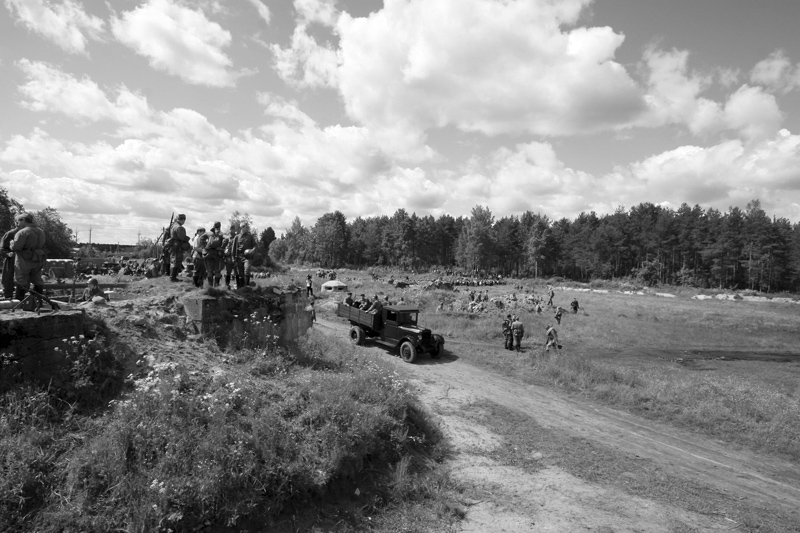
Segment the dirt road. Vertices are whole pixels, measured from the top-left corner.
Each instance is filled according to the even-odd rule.
[[[462,531],[486,532],[571,531],[697,531],[800,530],[800,469],[797,465],[735,449],[723,443],[599,405],[573,399],[557,391],[528,384],[477,368],[448,353],[437,361],[422,355],[416,364],[407,365],[380,348],[364,348],[384,352],[410,380],[425,404],[433,408],[457,450],[451,466],[454,476],[473,490],[465,500],[468,510]],[[495,404],[520,416],[511,433],[527,432],[538,437],[510,443],[508,437],[488,428],[486,404]],[[586,476],[566,466],[564,445],[585,442],[567,453],[591,456],[570,458],[581,462],[580,472],[592,471],[591,454],[598,454],[595,475]],[[333,318],[320,320],[319,325],[338,335],[346,335],[347,325]],[[514,445],[514,457],[522,457],[527,466],[520,466],[501,460],[505,447]],[[764,522],[763,516],[779,516],[775,527]],[[616,470],[606,470],[609,462],[616,462]],[[758,510],[755,518],[748,516],[748,510]]]

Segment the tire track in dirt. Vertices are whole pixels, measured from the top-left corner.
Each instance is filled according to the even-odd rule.
[[[592,440],[618,450],[653,460],[670,468],[674,473],[701,482],[717,489],[771,505],[779,505],[787,514],[796,513],[800,502],[800,469],[797,465],[777,459],[760,457],[752,452],[728,449],[725,444],[605,407],[570,399],[550,390],[492,374],[458,360],[450,364],[421,364],[409,371],[424,381],[434,379],[465,391],[476,398],[484,398],[532,417],[540,425]]]
[[[422,358],[414,365],[397,364],[422,384],[451,391],[475,400],[485,399],[529,416],[542,426],[594,441],[621,452],[652,460],[670,470],[673,474],[699,482],[719,492],[773,508],[777,507],[788,516],[795,516],[800,524],[800,467],[787,461],[759,455],[751,451],[731,449],[730,445],[607,407],[568,397],[562,393],[489,372],[445,354],[439,361]],[[335,334],[346,335],[346,324],[324,320],[322,325],[331,328]]]

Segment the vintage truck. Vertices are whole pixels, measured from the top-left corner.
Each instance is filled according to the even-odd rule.
[[[432,334],[431,330],[418,326],[418,308],[408,305],[393,305],[385,306],[380,314],[369,313],[343,303],[339,303],[337,309],[337,316],[345,318],[351,323],[349,335],[352,342],[357,345],[362,345],[366,339],[371,339],[378,343],[394,348],[399,348],[400,357],[407,363],[413,363],[419,353],[430,353],[431,357],[437,358],[442,355],[444,347],[444,338],[437,334]]]

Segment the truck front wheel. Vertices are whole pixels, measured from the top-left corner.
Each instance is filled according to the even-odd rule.
[[[401,344],[400,349],[400,355],[403,361],[407,363],[412,363],[416,360],[417,351],[414,345],[407,341]]]
[[[365,337],[365,333],[363,329],[358,326],[351,326],[349,334],[351,342],[355,345],[362,345],[364,341]]]
[[[441,357],[443,351],[444,339],[439,335],[434,335],[434,347],[430,352],[432,358],[437,358]]]

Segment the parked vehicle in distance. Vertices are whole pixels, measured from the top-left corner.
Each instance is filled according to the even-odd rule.
[[[432,334],[430,329],[419,327],[418,322],[419,309],[415,306],[405,305],[393,305],[385,306],[380,314],[366,312],[339,302],[336,315],[347,319],[351,324],[349,335],[351,342],[357,345],[362,345],[368,339],[392,348],[399,348],[400,357],[407,363],[413,363],[419,353],[430,353],[432,358],[440,358],[444,348],[444,338],[438,334]]]

